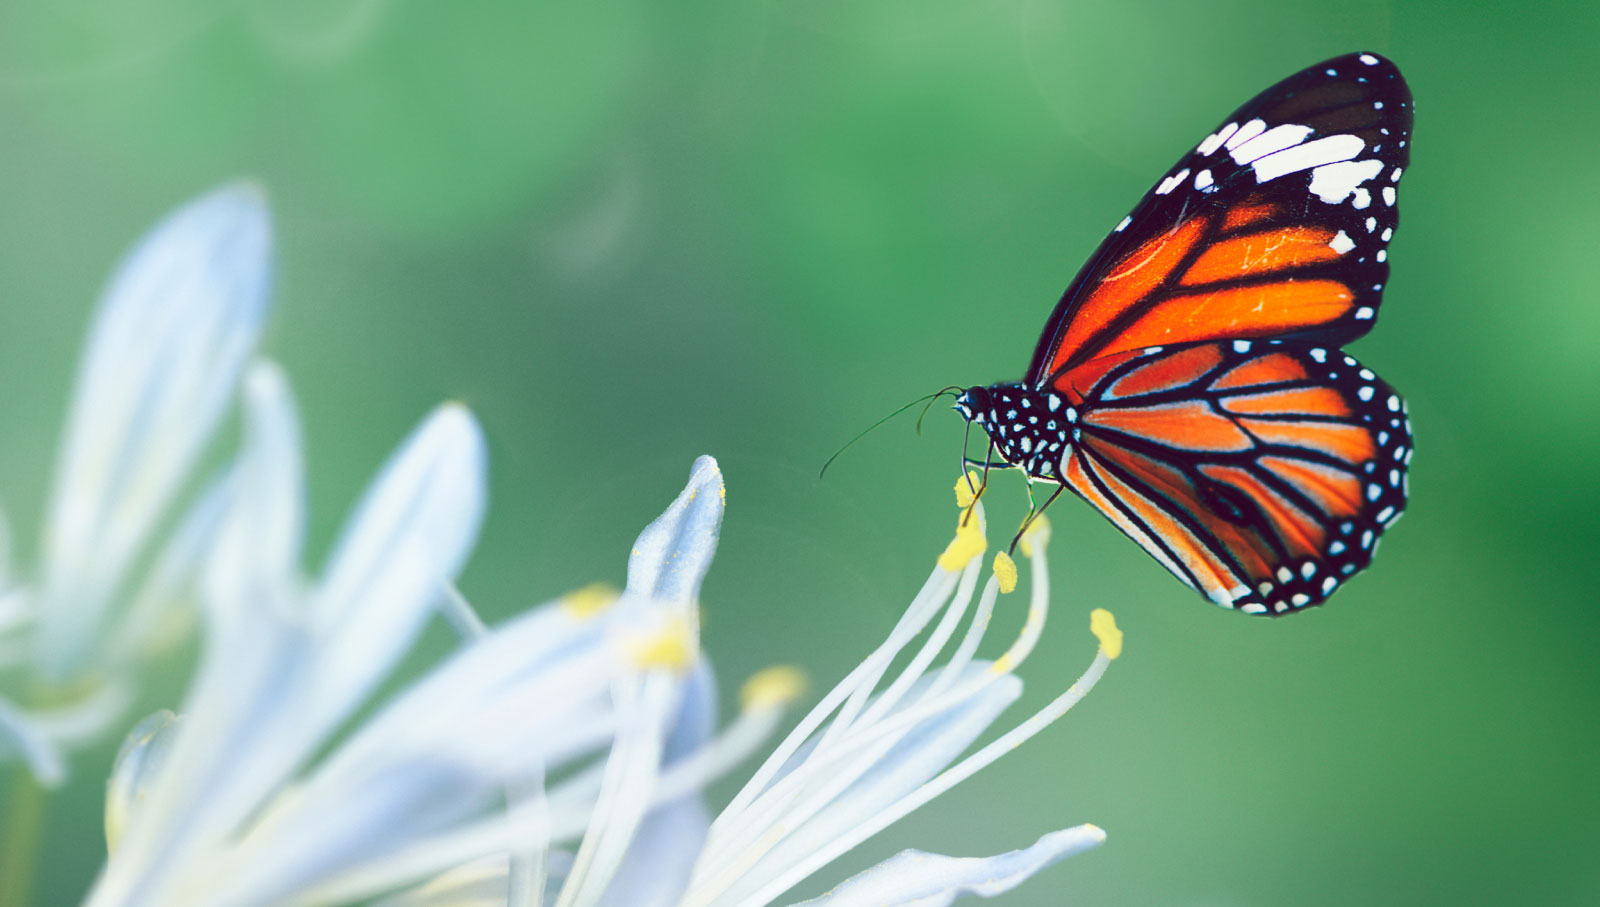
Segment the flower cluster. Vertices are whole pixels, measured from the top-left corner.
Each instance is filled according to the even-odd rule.
[[[101,299],[77,378],[47,517],[39,566],[33,577],[13,572],[8,550],[0,554],[0,665],[8,681],[0,690],[0,758],[23,758],[43,784],[58,784],[66,774],[65,750],[105,737],[131,706],[139,665],[183,638],[192,624],[195,581],[223,510],[229,480],[224,474],[195,489],[193,472],[237,393],[239,378],[255,347],[269,298],[271,238],[264,198],[255,186],[240,184],[222,188],[167,217],[125,257]]]
[[[35,677],[67,683],[95,664],[97,691],[64,715],[0,704],[0,738],[50,780],[62,777],[61,744],[103,733],[125,710],[136,663],[198,614],[202,655],[179,711],[150,715],[128,735],[107,788],[108,861],[86,900],[88,907],[381,903],[395,907],[654,905],[761,905],[776,902],[843,854],[1037,734],[1087,694],[1121,650],[1121,636],[1103,610],[1090,621],[1100,646],[1082,677],[1047,706],[998,735],[987,732],[1023,690],[1018,673],[1043,629],[1050,594],[1047,521],[1037,519],[1021,540],[1029,574],[1025,626],[996,659],[979,655],[995,606],[1018,586],[1018,566],[1003,552],[984,570],[984,510],[958,482],[959,530],[888,637],[801,719],[718,814],[702,792],[762,747],[804,688],[798,670],[772,667],[745,682],[737,718],[718,729],[715,673],[699,642],[699,590],[717,548],[726,498],[721,471],[709,456],[695,462],[687,486],[633,544],[623,591],[588,587],[489,628],[453,586],[474,545],[486,503],[486,439],[470,411],[451,403],[430,413],[377,472],[319,571],[305,568],[302,539],[307,509],[298,411],[285,373],[251,354],[266,295],[267,216],[258,192],[230,187],[179,212],[136,249],[107,296],[85,361],[50,524],[44,578],[37,587],[7,582],[0,618]],[[931,904],[1007,891],[1051,863],[1102,843],[1100,828],[1078,824],[1001,855],[966,859],[906,850],[807,904]],[[240,452],[175,521],[166,518],[236,387],[245,424]],[[429,619],[443,617],[462,638],[458,651],[391,696],[378,694]],[[130,564],[152,565],[135,583]]]

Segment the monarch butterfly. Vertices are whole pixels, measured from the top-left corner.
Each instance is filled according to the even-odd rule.
[[[1317,605],[1371,561],[1381,533],[1398,519],[1405,505],[1412,442],[1406,405],[1391,387],[1338,348],[1372,328],[1388,274],[1387,247],[1397,224],[1396,187],[1409,158],[1413,113],[1410,93],[1396,66],[1376,54],[1360,53],[1335,58],[1292,75],[1239,108],[1174,166],[1109,234],[1062,296],[1046,323],[1023,381],[968,388],[956,398],[955,410],[990,436],[989,453],[977,466],[1021,469],[1028,478],[1058,485],[1038,514],[1069,487],[1184,582],[1218,605],[1253,614],[1278,615]]]

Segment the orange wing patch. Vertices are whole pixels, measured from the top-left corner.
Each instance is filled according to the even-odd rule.
[[[1253,447],[1253,441],[1234,421],[1219,413],[1204,401],[1183,401],[1144,407],[1112,407],[1091,410],[1082,417],[1083,425],[1121,432],[1128,435],[1178,448],[1213,451],[1244,451]]]
[[[1361,507],[1361,481],[1356,475],[1326,465],[1292,457],[1261,456],[1257,463],[1296,488],[1328,515],[1337,518],[1348,518],[1358,514]]]
[[[1221,403],[1228,412],[1243,415],[1267,414],[1284,416],[1295,415],[1309,415],[1342,418],[1350,416],[1350,409],[1344,398],[1336,389],[1329,387],[1306,387],[1236,395],[1222,398]]]
[[[1215,601],[1230,601],[1245,590],[1242,581],[1198,541],[1190,531],[1159,506],[1106,470],[1099,470],[1099,477],[1111,493],[1164,543],[1198,582],[1200,590]],[[1153,546],[1142,532],[1132,536],[1150,551]]]
[[[1351,424],[1304,421],[1282,421],[1246,418],[1239,418],[1238,423],[1263,443],[1298,446],[1322,452],[1349,463],[1358,464],[1372,458],[1376,450],[1372,437],[1360,427]]]
[[[1245,493],[1269,516],[1274,529],[1293,557],[1311,557],[1319,554],[1326,539],[1326,534],[1321,524],[1299,507],[1263,483],[1251,473],[1238,467],[1215,464],[1207,464],[1199,467],[1201,472],[1208,477],[1231,486]]]
[[[1082,454],[1075,450],[1066,463],[1063,472],[1066,484],[1098,510],[1127,536],[1135,541],[1174,575],[1192,587],[1193,583],[1161,547],[1157,544],[1111,500],[1101,493],[1100,489],[1086,476],[1082,461]]]
[[[1132,370],[1114,382],[1104,395],[1106,399],[1126,398],[1163,390],[1183,387],[1194,382],[1222,363],[1222,352],[1214,346],[1200,346],[1161,358]]]
[[[1188,341],[1266,337],[1334,321],[1349,311],[1354,297],[1349,288],[1336,280],[1288,281],[1226,289],[1203,294],[1182,296],[1162,301],[1119,335],[1110,351],[1159,345],[1178,339]]]
[[[1232,208],[1225,215],[1222,226],[1224,231],[1230,231],[1238,229],[1272,216],[1277,213],[1278,209],[1274,204],[1243,204]]]
[[[1236,558],[1249,576],[1264,575],[1271,568],[1261,553],[1266,549],[1258,532],[1214,515],[1204,504],[1191,479],[1171,466],[1124,447],[1097,439],[1090,447],[1096,456],[1120,467],[1158,493],[1177,503],[1182,510],[1201,522],[1209,533]]]
[[[1265,274],[1338,258],[1343,254],[1329,244],[1336,237],[1333,230],[1313,227],[1292,227],[1279,230],[1261,232],[1220,241],[1207,248],[1184,274],[1180,282],[1186,285],[1209,283]]]
[[[1059,370],[1086,341],[1116,318],[1141,303],[1166,280],[1184,259],[1206,229],[1210,218],[1201,216],[1184,221],[1171,231],[1148,240],[1120,261],[1102,279],[1080,307],[1077,315],[1060,341],[1047,373]],[[1152,343],[1121,344],[1115,352],[1156,344]]]
[[[1083,403],[1095,386],[1112,370],[1130,360],[1144,355],[1143,350],[1134,350],[1115,355],[1097,358],[1065,373],[1056,379],[1053,386],[1056,390],[1064,395],[1075,405]]]
[[[1211,390],[1220,390],[1307,379],[1309,375],[1301,364],[1293,358],[1281,353],[1272,353],[1249,360],[1225,373],[1210,385]]]

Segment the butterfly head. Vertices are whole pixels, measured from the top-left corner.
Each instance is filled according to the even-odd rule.
[[[975,386],[967,389],[958,396],[953,408],[968,422],[976,422],[982,426],[987,420],[987,415],[991,409],[991,397],[988,389],[981,386]]]

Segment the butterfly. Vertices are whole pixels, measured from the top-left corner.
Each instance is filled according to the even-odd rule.
[[[1066,290],[1046,323],[1023,381],[967,388],[954,408],[990,438],[989,453],[977,466],[1021,469],[1030,481],[1057,485],[1044,507],[1070,488],[1185,583],[1218,605],[1252,614],[1281,615],[1321,603],[1372,560],[1380,536],[1405,509],[1412,440],[1406,405],[1390,386],[1339,348],[1371,330],[1388,276],[1388,246],[1397,224],[1396,191],[1409,156],[1413,117],[1411,94],[1396,65],[1374,53],[1355,53],[1330,60],[1289,76],[1239,108],[1174,166],[1104,240]]]

